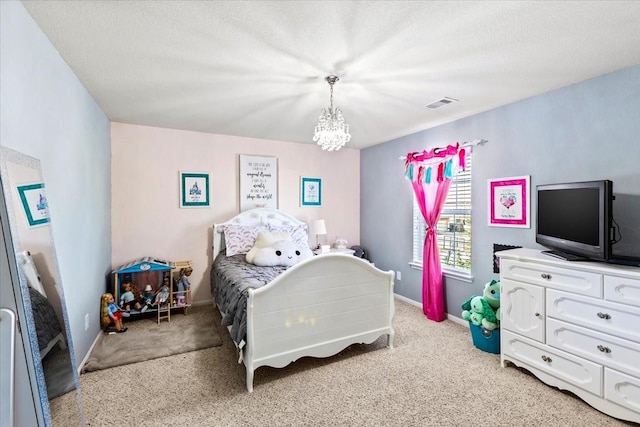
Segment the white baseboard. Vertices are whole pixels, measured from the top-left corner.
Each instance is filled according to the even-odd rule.
[[[423,307],[422,303],[413,300],[398,294],[394,294],[394,297],[397,299],[422,309]],[[447,319],[453,322],[467,327],[468,328],[469,326],[467,321],[459,317],[447,313]]]
[[[92,351],[101,335],[104,333],[102,328],[101,328],[99,333],[96,337],[93,342],[82,361],[81,362],[78,367],[78,374],[79,376],[81,372],[83,367],[86,363],[88,359],[92,352]]]
[[[453,322],[469,328],[469,322],[459,317],[451,315],[452,314],[447,314],[447,319]]]

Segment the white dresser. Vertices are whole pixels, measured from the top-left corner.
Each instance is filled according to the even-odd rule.
[[[593,262],[569,262],[542,254],[540,250],[524,249],[500,251],[501,307],[501,363],[504,368],[509,362],[526,369],[548,384],[574,393],[595,408],[613,417],[640,423],[640,268]]]

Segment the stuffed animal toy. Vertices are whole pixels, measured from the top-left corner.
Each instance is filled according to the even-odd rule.
[[[488,330],[495,330],[498,326],[496,315],[493,309],[489,304],[485,297],[479,296],[474,296],[461,305],[463,309],[462,317],[477,326],[482,326]]]
[[[291,236],[285,232],[281,232],[273,233],[266,231],[260,231],[257,236],[254,245],[245,256],[246,262],[252,264],[254,263],[253,260],[256,254],[260,249],[268,247],[272,245],[276,242],[282,240],[291,240]]]
[[[500,307],[500,281],[492,280],[484,285],[483,295],[493,309],[496,310]]]
[[[499,328],[500,320],[500,281],[492,280],[484,285],[483,295],[495,312],[498,326]]]
[[[312,257],[313,253],[309,247],[299,246],[288,240],[280,240],[267,247],[264,247],[257,250],[253,258],[253,264],[260,266],[283,266],[290,267],[303,260]]]

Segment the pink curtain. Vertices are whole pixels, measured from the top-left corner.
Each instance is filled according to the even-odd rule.
[[[422,291],[423,311],[428,319],[439,322],[446,318],[441,266],[438,247],[436,226],[446,199],[454,171],[459,167],[464,170],[464,161],[465,149],[460,149],[459,144],[442,149],[435,149],[429,152],[416,152],[407,154],[406,167],[406,174],[411,181],[418,205],[427,226],[423,249],[423,276]],[[453,161],[456,156],[458,160],[454,165]]]

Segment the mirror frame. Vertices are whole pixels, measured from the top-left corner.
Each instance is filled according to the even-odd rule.
[[[53,424],[51,409],[48,397],[46,379],[39,349],[38,340],[29,292],[28,282],[20,263],[17,258],[17,254],[24,250],[21,241],[16,218],[18,206],[14,206],[11,194],[13,184],[8,173],[8,164],[12,163],[32,169],[37,172],[39,181],[44,182],[40,163],[38,159],[19,152],[4,146],[0,146],[0,174],[9,227],[10,237],[14,252],[10,262],[17,268],[19,289],[15,289],[17,284],[12,284],[16,298],[16,303],[22,303],[23,318],[19,321],[23,325],[21,334],[26,353],[31,354],[31,360],[27,360],[27,365],[34,368],[31,377],[35,376],[37,391],[46,427]],[[85,424],[78,368],[76,360],[66,303],[53,237],[53,233],[49,230],[48,235],[51,252],[51,272],[57,283],[55,287],[60,299],[62,317],[77,399],[79,422],[80,426]],[[18,290],[22,301],[18,300]],[[28,339],[25,339],[25,328]],[[50,222],[45,225],[51,227]]]

